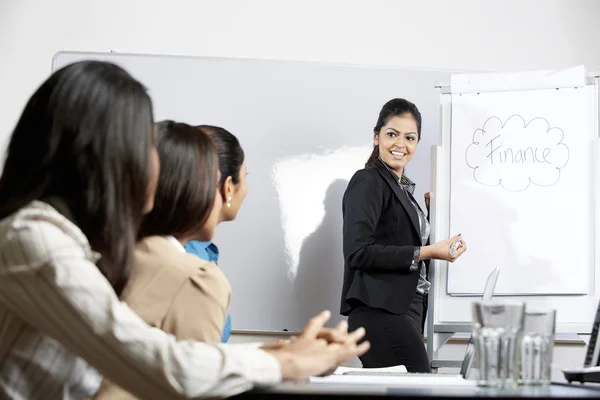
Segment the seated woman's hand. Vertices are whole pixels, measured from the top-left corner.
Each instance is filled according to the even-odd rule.
[[[275,346],[269,345],[263,346],[263,350],[274,356],[280,362],[283,379],[304,379],[310,376],[318,376],[332,373],[340,365],[352,357],[364,354],[371,347],[368,341],[358,344],[365,334],[364,328],[360,328],[347,334],[347,323],[341,323],[334,329],[324,328],[325,323],[330,319],[330,311],[324,311],[310,320],[299,337],[277,342]]]

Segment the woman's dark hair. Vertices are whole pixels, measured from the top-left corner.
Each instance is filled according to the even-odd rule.
[[[382,107],[375,127],[374,128],[374,134],[378,136],[384,124],[385,126],[392,117],[399,117],[409,115],[415,120],[417,127],[418,139],[420,142],[421,136],[422,117],[416,105],[404,99],[396,98],[389,101]],[[378,146],[375,146],[365,166],[366,167],[370,167],[379,156],[379,150]]]
[[[98,266],[119,295],[128,281],[132,262],[132,253],[146,200],[149,172],[149,154],[152,147],[152,104],[145,88],[124,70],[113,64],[96,61],[84,61],[69,65],[53,73],[30,98],[12,134],[0,183],[0,219],[5,218],[34,200],[58,199],[67,209],[66,213],[86,236],[93,250],[101,254]]]
[[[144,218],[140,234],[144,236],[162,235],[183,236],[195,234],[208,218],[214,205],[217,188],[218,166],[217,151],[212,141],[204,133],[189,125],[172,121],[157,122],[157,146],[160,163],[160,172],[153,210]]]
[[[209,125],[201,125],[196,127],[210,137],[216,145],[219,162],[219,168],[221,175],[219,186],[224,183],[228,176],[231,176],[234,184],[238,184],[240,180],[240,172],[245,156],[238,140],[235,136],[223,128]]]

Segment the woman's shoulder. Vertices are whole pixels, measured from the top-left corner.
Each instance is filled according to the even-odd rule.
[[[215,263],[208,261],[189,253],[182,251],[173,244],[168,238],[161,236],[153,236],[142,239],[136,246],[135,254],[136,260],[136,265],[146,265],[150,263],[161,269],[165,269],[170,274],[177,276],[183,280],[194,276],[219,269]]]
[[[173,285],[172,290],[177,291],[177,287],[183,287],[190,282],[197,288],[217,287],[227,292],[231,291],[230,283],[222,271],[214,262],[205,260],[193,254],[181,251],[167,238],[160,236],[154,236],[142,240],[136,247],[136,274],[153,274],[164,277],[160,279],[161,285]]]
[[[228,279],[220,268],[213,262],[202,260],[204,264],[198,267],[194,274],[190,278],[194,286],[201,288],[207,286],[212,286],[223,293],[228,294],[232,291],[229,280]]]
[[[4,219],[0,223],[0,228],[3,232],[33,229],[35,230],[39,229],[53,231],[59,231],[72,237],[83,244],[89,244],[87,238],[76,224],[70,220],[70,216],[65,207],[55,207],[43,201],[35,200]]]
[[[23,263],[20,267],[32,266],[39,263],[43,263],[62,255],[77,256],[84,257],[95,262],[99,259],[99,255],[91,250],[89,242],[79,227],[66,216],[48,203],[36,200],[0,221],[0,252],[3,256],[3,267],[9,267],[13,264]]]
[[[193,255],[180,251],[168,238],[161,236],[151,236],[143,239],[137,243],[134,255],[134,266],[126,289],[122,297],[137,312],[148,316],[150,311],[143,311],[148,307],[152,307],[152,313],[158,312],[160,304],[149,305],[148,299],[157,299],[157,292],[163,300],[162,306],[166,307],[178,293],[192,281],[200,279],[206,280],[214,280],[213,276],[219,275],[220,271],[214,263],[203,260]]]
[[[366,167],[355,172],[349,182],[348,186],[350,187],[358,185],[367,185],[375,187],[380,187],[383,181],[379,172],[375,167]]]

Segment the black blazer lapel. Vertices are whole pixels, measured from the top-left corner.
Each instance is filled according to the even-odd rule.
[[[414,207],[407,195],[403,194],[400,186],[397,182],[392,175],[383,164],[381,160],[377,159],[373,165],[378,171],[382,177],[388,184],[408,214],[412,223],[412,225],[416,232],[419,238],[420,236],[420,227],[417,212]]]

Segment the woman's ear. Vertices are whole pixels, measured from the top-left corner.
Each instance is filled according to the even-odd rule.
[[[224,206],[228,208],[232,207],[231,206],[231,202],[235,191],[235,186],[233,183],[232,177],[228,176],[225,180],[222,187],[223,187],[222,194],[223,192],[223,196]]]

